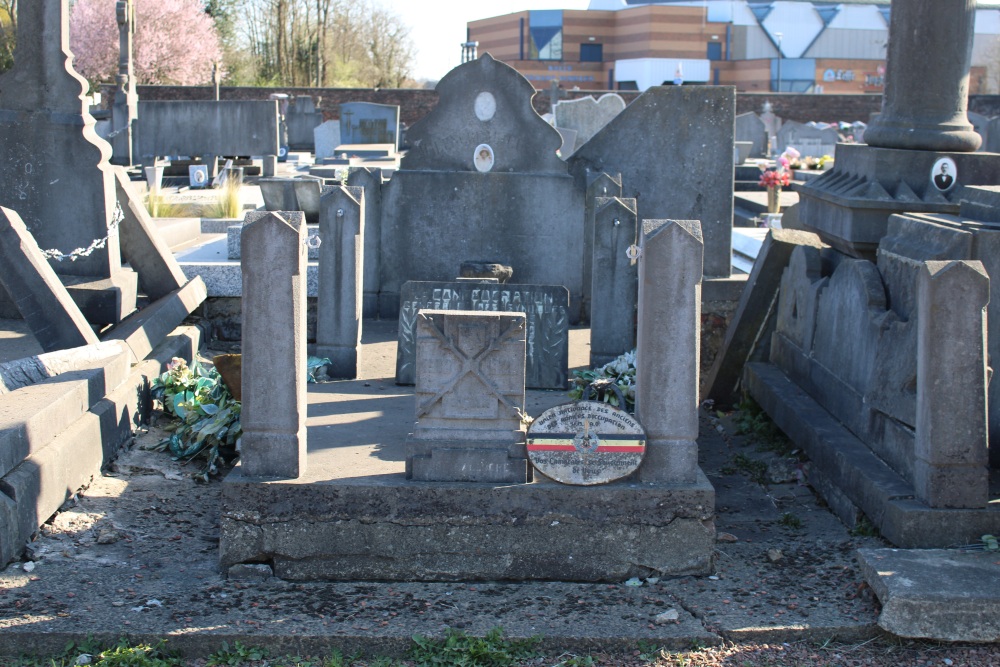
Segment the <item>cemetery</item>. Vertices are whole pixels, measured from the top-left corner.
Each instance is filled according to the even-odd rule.
[[[415,634],[439,637],[450,627],[481,637],[501,625],[515,639],[542,635],[546,650],[629,652],[643,643],[665,650],[699,642],[906,639],[999,642],[1000,394],[990,361],[1000,355],[990,277],[1000,273],[1000,130],[993,119],[968,112],[967,83],[974,2],[933,0],[893,3],[886,90],[881,114],[835,123],[783,121],[770,104],[740,114],[734,87],[666,84],[627,99],[614,93],[553,101],[550,114],[537,113],[529,80],[487,52],[458,66],[437,83],[437,106],[406,128],[398,106],[357,100],[339,103],[333,121],[306,95],[260,100],[142,100],[131,75],[132,0],[118,1],[122,57],[111,113],[96,121],[68,45],[68,0],[21,4],[15,65],[0,80],[0,656],[62,647],[68,640],[164,637],[190,656],[225,641],[255,642],[300,655],[354,651],[405,654]],[[911,68],[925,50],[967,45],[965,55]]]

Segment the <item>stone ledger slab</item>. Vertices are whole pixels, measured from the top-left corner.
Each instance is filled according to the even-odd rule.
[[[878,622],[883,629],[903,637],[966,642],[1000,642],[1000,566],[997,562],[1000,557],[996,552],[945,550],[860,549],[857,554],[862,573],[883,605]]]
[[[399,314],[396,378],[397,384],[414,384],[416,376],[416,316],[420,309],[524,312],[527,320],[527,351],[525,383],[528,388],[565,389],[568,379],[569,340],[568,331],[569,291],[564,287],[556,285],[502,285],[462,282],[408,281],[402,287]]]

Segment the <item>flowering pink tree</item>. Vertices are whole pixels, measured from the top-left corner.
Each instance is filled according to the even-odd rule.
[[[137,82],[141,84],[162,84],[191,85],[210,82],[213,64],[223,59],[219,37],[212,19],[205,11],[201,0],[135,0],[136,24],[134,42],[133,66]],[[70,44],[74,57],[74,69],[91,81],[114,81],[118,71],[119,49],[119,35],[116,17],[116,0],[76,0],[70,18]]]

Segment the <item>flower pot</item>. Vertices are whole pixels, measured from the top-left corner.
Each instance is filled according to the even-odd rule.
[[[772,186],[767,188],[767,193],[768,197],[767,202],[767,213],[780,213],[780,202],[781,186]]]

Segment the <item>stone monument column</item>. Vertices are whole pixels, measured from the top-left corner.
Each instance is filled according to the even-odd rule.
[[[940,151],[971,152],[980,147],[981,139],[967,119],[967,103],[975,18],[976,0],[893,0],[891,7],[890,32],[883,111],[865,132],[865,143],[875,147]]]
[[[52,250],[50,262],[91,324],[115,324],[135,309],[136,274],[122,268],[117,224],[122,214],[116,210],[116,193],[110,145],[97,135],[85,99],[87,83],[71,66],[67,0],[48,0],[22,3],[19,8],[18,39],[14,65],[0,80],[0,204],[17,212],[42,250]],[[73,255],[76,261],[59,257]]]
[[[112,108],[112,144],[113,152],[112,163],[130,166],[133,162],[132,139],[132,123],[137,117],[137,98],[132,60],[134,34],[135,30],[135,12],[133,0],[116,0],[116,15],[119,28],[120,45],[119,71],[116,81],[117,85]]]

